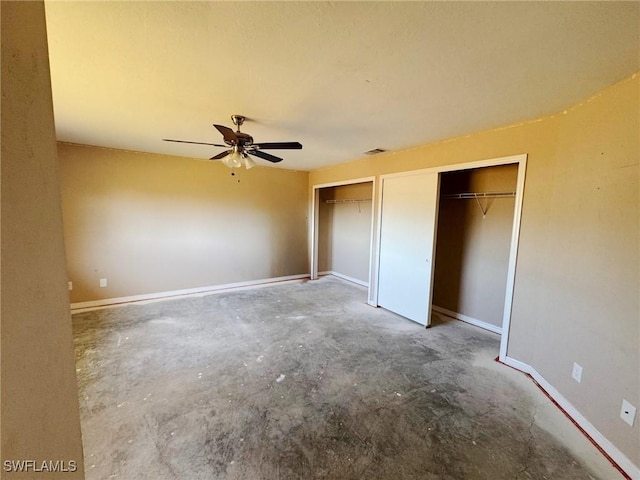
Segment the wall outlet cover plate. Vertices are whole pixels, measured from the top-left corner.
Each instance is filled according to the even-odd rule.
[[[579,383],[581,382],[582,374],[582,367],[578,364],[574,362],[572,372],[572,377],[575,381]]]
[[[636,412],[636,408],[626,400],[623,399],[621,411],[620,416],[625,422],[631,426],[633,426],[635,418]]]

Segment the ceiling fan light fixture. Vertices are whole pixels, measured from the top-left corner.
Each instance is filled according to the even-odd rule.
[[[244,165],[246,169],[250,169],[254,167],[256,164],[256,162],[248,156],[245,155],[243,158]]]
[[[243,159],[241,154],[235,146],[230,154],[226,156],[226,157],[222,159],[222,163],[226,166],[230,168],[234,168],[241,167]]]

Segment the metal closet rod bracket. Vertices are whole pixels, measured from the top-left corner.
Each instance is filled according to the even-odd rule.
[[[351,203],[361,203],[373,200],[369,198],[367,199],[331,199],[325,200],[325,203],[330,204]]]
[[[361,213],[360,203],[369,202],[373,200],[370,198],[358,198],[356,199],[329,199],[325,200],[325,203],[330,204],[343,204],[348,203],[357,204],[359,213]]]
[[[488,203],[486,208],[481,205],[480,198],[506,198],[515,197],[516,191],[499,191],[497,192],[471,192],[452,194],[446,194],[441,197],[444,199],[475,199],[483,214],[483,218],[486,218],[486,214],[488,211]]]

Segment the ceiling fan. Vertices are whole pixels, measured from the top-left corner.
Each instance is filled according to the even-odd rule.
[[[249,134],[239,131],[246,118],[241,115],[231,115],[232,123],[237,126],[237,131],[234,132],[231,128],[220,125],[213,125],[223,136],[223,140],[226,145],[192,141],[169,139],[163,139],[164,141],[195,144],[208,145],[219,147],[230,147],[230,149],[225,151],[210,158],[210,160],[221,160],[227,167],[232,168],[245,166],[248,170],[257,164],[248,155],[252,155],[270,162],[275,163],[282,161],[282,158],[270,154],[262,151],[268,149],[302,149],[302,145],[298,142],[280,142],[254,143],[253,139]]]

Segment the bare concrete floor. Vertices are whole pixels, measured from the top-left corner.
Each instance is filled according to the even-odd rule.
[[[319,280],[80,313],[73,316],[87,479],[453,479],[615,479],[622,478],[576,429],[525,376],[493,361],[499,349],[499,336],[460,322],[441,319],[429,330],[388,312],[365,305],[365,289],[329,276]]]

